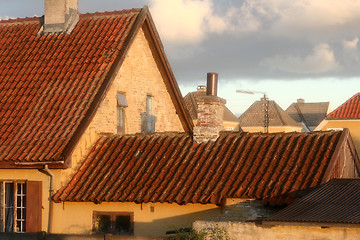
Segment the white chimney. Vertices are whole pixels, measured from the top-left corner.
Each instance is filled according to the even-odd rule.
[[[70,33],[75,26],[79,18],[78,7],[78,0],[45,0],[45,11],[43,31],[44,34]]]

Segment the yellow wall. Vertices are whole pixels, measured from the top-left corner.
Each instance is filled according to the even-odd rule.
[[[183,205],[164,203],[147,203],[143,204],[127,203],[103,203],[99,204],[89,203],[76,203],[72,202],[56,203],[54,215],[58,216],[54,220],[54,233],[61,233],[91,234],[93,226],[93,211],[122,212],[133,212],[134,216],[134,234],[137,236],[145,236],[160,237],[165,236],[166,231],[187,227],[191,227],[193,222],[197,220],[226,221],[232,220],[243,221],[247,219],[255,219],[264,216],[259,213],[264,213],[268,210],[261,211],[261,201],[246,201],[246,199],[229,199],[223,209],[213,204],[189,204]]]
[[[301,132],[302,128],[298,127],[280,126],[278,127],[269,127],[268,130],[269,133],[282,132]],[[241,127],[244,132],[265,132],[264,127]]]
[[[350,132],[352,138],[355,145],[355,147],[359,157],[360,157],[360,120],[325,120],[315,129],[318,130],[324,130],[322,131],[331,130],[341,130],[344,128],[348,128]]]
[[[8,170],[6,169],[0,169],[0,182],[1,180],[12,181],[27,181],[25,180],[32,181],[42,181],[42,208],[43,206],[42,215],[42,231],[47,231],[49,202],[48,200],[49,198],[49,193],[50,185],[49,176],[46,175],[37,170],[33,170],[13,169]]]

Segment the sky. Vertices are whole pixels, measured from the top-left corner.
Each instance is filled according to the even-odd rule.
[[[166,54],[183,95],[196,90],[196,86],[206,84],[206,72],[218,72],[219,78],[218,95],[227,100],[227,107],[237,115],[243,112],[255,101],[261,98],[262,94],[249,95],[235,92],[239,90],[249,90],[266,93],[270,100],[275,100],[284,110],[299,98],[303,98],[307,102],[329,102],[332,110],[360,91],[360,29],[360,0],[221,0],[92,0],[79,0],[79,9],[80,13],[110,11],[132,8],[139,8],[148,5],[164,46]],[[0,0],[0,19],[21,17],[42,16],[44,12],[44,0]]]

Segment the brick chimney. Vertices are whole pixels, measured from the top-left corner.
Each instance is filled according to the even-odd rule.
[[[45,9],[44,24],[42,34],[47,34],[70,33],[73,29],[78,21],[79,17],[78,6],[78,0],[45,0]]]
[[[227,101],[217,96],[217,89],[218,73],[207,73],[207,93],[205,96],[199,97],[197,102],[198,106],[197,113],[198,111],[197,123],[194,129],[193,135],[194,139],[197,143],[201,143],[211,141],[215,141],[219,136],[220,131],[224,130],[223,123],[223,117],[224,107],[226,102]]]

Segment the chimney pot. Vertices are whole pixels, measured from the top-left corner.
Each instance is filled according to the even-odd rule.
[[[218,73],[207,73],[207,91],[206,89],[207,95],[212,96],[217,96],[217,92],[218,78]]]

